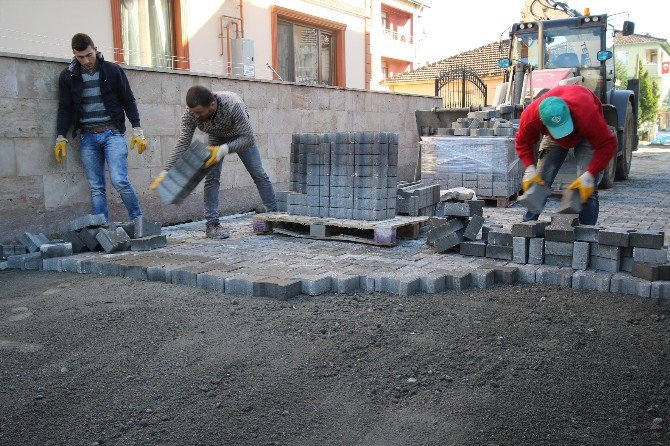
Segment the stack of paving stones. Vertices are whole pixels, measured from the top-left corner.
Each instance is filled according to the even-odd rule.
[[[287,193],[280,193],[278,209],[286,209],[287,214],[332,218],[376,221],[394,218],[396,214],[398,148],[398,134],[379,132],[344,132],[323,134],[294,134],[291,149],[291,190]]]
[[[6,260],[5,269],[61,270],[61,258],[88,251],[94,252],[102,250],[108,253],[130,250],[137,251],[146,251],[166,247],[166,236],[161,235],[161,224],[157,222],[152,222],[141,216],[132,222],[107,224],[103,214],[81,216],[70,222],[62,240],[50,240],[43,234],[24,233],[21,238],[21,245],[2,245],[1,259]]]
[[[189,148],[185,151],[183,156],[179,159],[167,173],[156,189],[156,191],[161,200],[167,204],[180,204],[196,187],[206,175],[209,170],[204,167],[205,163],[211,155],[202,141],[194,140]]]
[[[451,128],[437,128],[437,136],[456,136],[479,137],[491,137],[495,136],[502,137],[514,137],[518,126],[518,120],[511,121],[501,118],[500,113],[494,109],[483,109],[485,110],[469,112],[465,118],[459,118],[451,124]]]
[[[443,188],[451,188],[463,187],[474,190],[478,197],[510,197],[519,192],[524,169],[517,156],[513,137],[504,137],[466,138],[451,136],[438,136],[436,137],[422,137],[421,146],[422,154],[421,158],[422,178],[427,181],[441,184]]]
[[[462,201],[440,201],[437,206],[436,216],[428,220],[427,244],[432,247],[437,252],[443,252],[454,249],[460,245],[466,240],[475,240],[484,222],[483,216],[483,206],[484,202],[480,200]]]
[[[463,241],[460,245],[460,254],[470,256],[487,257],[500,260],[510,260],[515,263],[527,266],[521,270],[521,277],[528,282],[618,293],[639,295],[645,297],[670,297],[670,267],[667,256],[667,247],[663,246],[664,231],[641,231],[578,225],[578,214],[554,214],[550,222],[532,221],[514,224],[510,231],[500,227],[482,226],[482,239]]]
[[[440,201],[440,184],[427,185],[423,183],[405,185],[399,182],[397,192],[396,215],[420,216],[432,216],[436,215],[436,211],[437,205]]]

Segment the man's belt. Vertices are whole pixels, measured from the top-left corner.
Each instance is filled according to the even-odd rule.
[[[108,130],[114,130],[118,128],[113,124],[109,124],[107,125],[97,127],[87,128],[82,129],[82,132],[87,133],[101,133]]]

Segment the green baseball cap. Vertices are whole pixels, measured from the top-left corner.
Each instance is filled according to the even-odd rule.
[[[569,108],[567,104],[562,98],[551,96],[542,100],[539,107],[540,118],[552,136],[556,139],[562,138],[573,132],[574,127]]]

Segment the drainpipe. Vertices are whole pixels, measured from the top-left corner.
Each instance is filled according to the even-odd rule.
[[[241,26],[241,38],[244,38],[244,27],[243,4],[243,0],[239,0],[239,12],[240,18],[239,18]]]

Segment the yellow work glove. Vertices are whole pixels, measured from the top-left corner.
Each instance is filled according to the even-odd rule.
[[[211,155],[205,164],[204,168],[208,168],[220,162],[229,152],[229,148],[227,144],[225,144],[218,146],[207,146],[206,149],[210,151]]]
[[[56,143],[54,147],[54,153],[56,162],[61,163],[65,160],[66,154],[67,140],[63,135],[58,135],[56,139]]]
[[[150,186],[150,190],[153,192],[163,180],[167,173],[165,170],[160,173],[152,183]]]
[[[522,180],[522,188],[525,193],[533,183],[537,183],[541,185],[545,184],[540,175],[536,171],[535,165],[531,165],[526,168]]]
[[[594,177],[591,173],[587,171],[579,177],[572,183],[568,186],[568,190],[576,189],[579,190],[581,202],[586,203],[588,199],[594,194],[595,190],[595,181]]]
[[[133,128],[131,140],[130,145],[131,150],[137,147],[138,154],[142,154],[147,147],[147,142],[144,136],[142,128]]]

